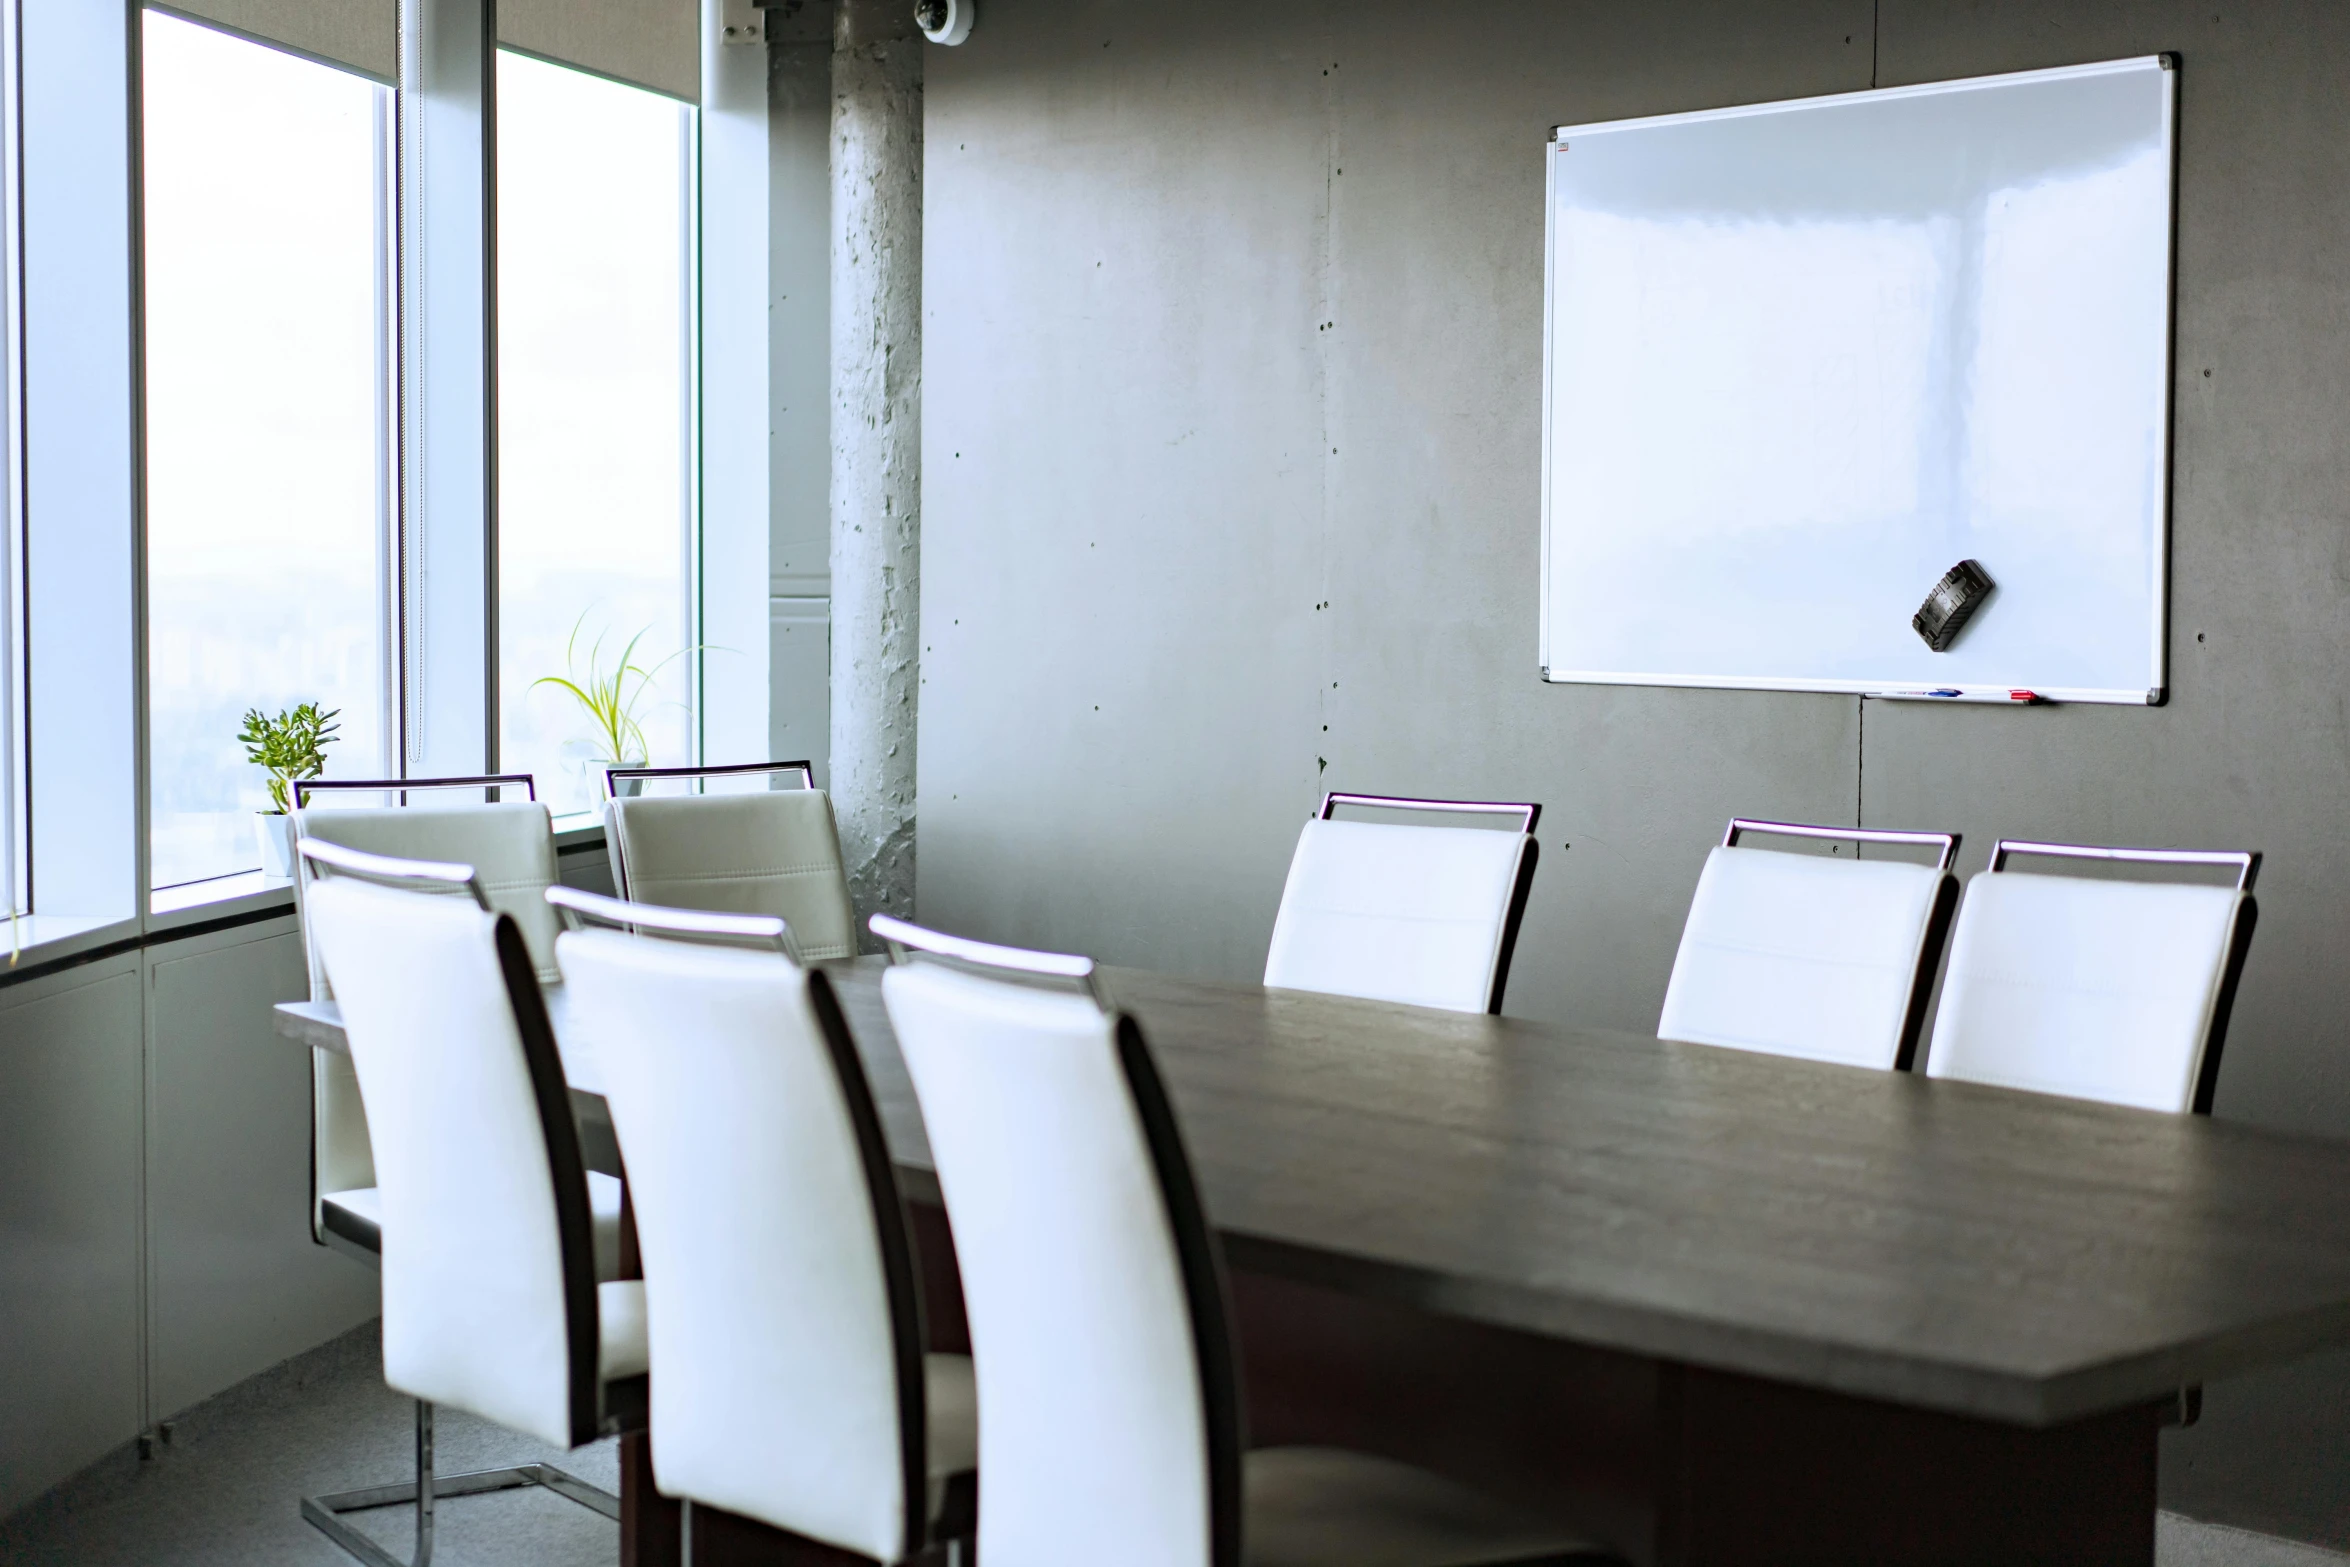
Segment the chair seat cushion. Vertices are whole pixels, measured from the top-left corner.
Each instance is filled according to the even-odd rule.
[[[1485,1567],[1615,1563],[1620,1559],[1558,1525],[1407,1464],[1348,1450],[1318,1447],[1275,1447],[1247,1453],[1244,1484],[1243,1561],[1250,1567]]]
[[[619,1178],[589,1170],[586,1174],[592,1222],[595,1276],[600,1282],[617,1278],[620,1270],[620,1242],[624,1184]]]
[[[976,1396],[972,1359],[967,1355],[932,1353],[925,1356],[927,1439],[927,1501],[931,1535],[934,1540],[969,1540],[977,1529],[976,1457],[977,1453]]]
[[[381,1253],[381,1207],[378,1189],[373,1186],[326,1194],[321,1198],[320,1216],[323,1229],[366,1250]]]
[[[600,1333],[599,1348],[599,1377],[606,1382],[647,1374],[649,1366],[644,1285],[641,1279],[600,1283],[597,1288]]]
[[[590,1171],[587,1176],[593,1234],[593,1249],[597,1280],[613,1280],[619,1272],[623,1182],[612,1176]],[[322,1226],[344,1239],[367,1250],[381,1252],[381,1204],[377,1188],[363,1187],[324,1195],[321,1200]]]
[[[927,1473],[932,1479],[942,1479],[976,1469],[977,1460],[977,1416],[973,1361],[965,1354],[930,1353],[924,1357],[927,1434]]]

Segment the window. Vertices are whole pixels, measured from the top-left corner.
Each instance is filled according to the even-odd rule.
[[[557,814],[591,809],[599,793],[598,759],[684,764],[695,755],[691,351],[692,109],[674,99],[511,52],[500,53],[497,80],[499,539],[498,617],[502,770],[531,772]],[[625,682],[645,752],[619,758],[577,698],[541,679],[563,676],[586,688],[629,648],[650,679]]]
[[[235,738],[243,712],[314,701],[340,712],[340,735],[328,752],[330,775],[383,776],[390,750],[388,541],[390,536],[389,92],[365,78],[150,10],[143,17],[146,526],[151,884],[160,888],[253,870],[261,864],[251,813],[268,805],[261,775]]]
[[[30,913],[29,836],[24,779],[23,601],[22,438],[21,282],[16,232],[19,221],[19,165],[11,134],[20,122],[15,93],[17,40],[14,25],[0,25],[0,432],[0,569],[0,906],[9,928],[7,945],[12,959],[23,934],[16,917]]]

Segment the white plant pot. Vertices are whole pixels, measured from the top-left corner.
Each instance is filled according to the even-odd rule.
[[[646,765],[640,758],[616,763],[604,757],[591,741],[575,740],[563,743],[559,753],[577,791],[579,808],[599,811],[603,795],[605,769],[610,766],[639,767]],[[633,797],[641,792],[641,780],[620,780],[617,792],[624,797]]]
[[[293,870],[294,848],[294,820],[290,813],[256,812],[254,818],[254,825],[261,856],[261,871],[266,878],[290,878]]]

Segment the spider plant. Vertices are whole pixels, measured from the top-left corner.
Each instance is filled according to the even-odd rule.
[[[532,689],[550,685],[570,694],[590,723],[593,743],[601,750],[601,760],[613,764],[644,763],[648,746],[636,711],[652,681],[667,664],[696,648],[683,648],[648,668],[635,663],[635,653],[649,627],[631,637],[608,668],[603,660],[604,634],[600,633],[590,647],[583,671],[577,654],[577,641],[587,617],[583,612],[566,643],[566,675],[547,675],[533,682]]]

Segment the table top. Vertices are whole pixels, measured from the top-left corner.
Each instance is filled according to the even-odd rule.
[[[1208,1208],[1233,1264],[1513,1329],[1896,1403],[2038,1426],[2170,1395],[2179,1387],[2350,1340],[2350,1144],[1894,1073],[1796,1061],[1654,1038],[1109,969],[1108,992],[1139,1020],[1168,1080]],[[880,959],[827,966],[871,1077],[892,1151],[911,1193],[935,1192],[918,1110],[879,999]],[[310,1044],[340,1043],[332,1005],[285,1005],[279,1032]],[[574,1089],[593,1092],[594,1064],[566,1052]],[[549,999],[559,1039],[565,1032],[560,988]]]

